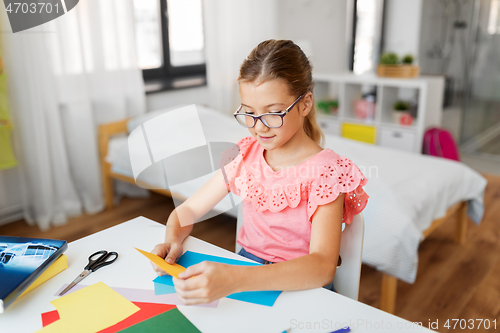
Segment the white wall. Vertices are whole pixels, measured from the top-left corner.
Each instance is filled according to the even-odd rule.
[[[394,52],[402,56],[409,53],[417,57],[416,61],[419,61],[418,57],[419,53],[420,39],[421,16],[422,10],[422,0],[386,0],[385,30],[384,33],[384,47],[383,52]]]
[[[277,30],[279,38],[293,40],[300,46],[309,57],[314,67],[314,70],[318,72],[341,72],[347,70],[346,25],[347,0],[278,0],[277,20],[278,24]]]

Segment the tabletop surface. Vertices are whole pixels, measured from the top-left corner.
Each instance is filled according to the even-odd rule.
[[[290,328],[290,333],[301,332],[330,332],[347,324],[351,328],[351,332],[395,332],[406,331],[424,332],[429,330],[416,324],[322,288],[306,290],[282,292],[272,307],[254,304],[226,298],[221,299],[216,308],[193,306],[178,306],[179,310],[202,332],[269,332],[278,333]],[[68,268],[32,291],[12,303],[0,317],[0,332],[33,332],[42,328],[41,313],[56,310],[49,302],[56,299],[55,293],[63,284],[70,283],[83,269],[88,262],[88,255],[103,249],[118,252],[120,256],[116,262],[89,275],[82,283],[88,285],[101,281],[111,287],[135,288],[153,290],[153,279],[157,276],[148,260],[133,248],[151,251],[155,245],[163,241],[165,225],[156,222],[143,217],[139,217],[70,243],[66,252],[68,259]],[[242,260],[249,260],[238,255],[193,237],[189,236],[183,244],[184,251],[188,250]]]

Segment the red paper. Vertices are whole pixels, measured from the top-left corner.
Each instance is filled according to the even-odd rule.
[[[155,316],[170,310],[176,307],[175,305],[153,303],[135,302],[131,302],[140,308],[140,310],[124,320],[118,323],[103,330],[99,331],[99,333],[112,333],[117,332],[124,329],[151,318]],[[42,314],[42,323],[44,327],[60,319],[57,310],[47,312]]]
[[[46,313],[42,313],[42,321],[43,327],[44,327],[60,319],[57,309],[53,311],[47,312]]]

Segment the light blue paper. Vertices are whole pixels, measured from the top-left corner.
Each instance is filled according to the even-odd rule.
[[[155,281],[154,286],[155,295],[159,295],[176,293],[175,287],[171,285],[162,283],[158,283],[156,282]]]
[[[260,263],[243,261],[199,253],[190,251],[186,251],[178,260],[177,263],[182,266],[187,268],[188,267],[194,265],[203,261],[207,261],[237,265],[252,266],[261,265]],[[247,291],[245,292],[235,293],[227,296],[227,298],[258,304],[269,306],[272,306],[282,291]],[[173,287],[172,276],[164,275],[154,279],[155,285],[155,294],[157,291],[156,284],[164,284]]]

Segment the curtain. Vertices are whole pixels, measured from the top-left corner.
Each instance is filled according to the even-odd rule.
[[[227,114],[233,114],[240,102],[237,81],[240,65],[254,47],[264,40],[273,38],[277,39],[277,2],[272,0],[237,1],[230,0],[203,0],[206,62],[207,70],[207,80],[209,92],[209,106],[214,109]]]
[[[24,216],[28,223],[38,225],[42,230],[65,223],[68,217],[83,213],[96,213],[104,208],[99,162],[97,138],[97,125],[140,114],[145,111],[145,93],[141,70],[136,65],[135,50],[133,6],[132,0],[87,0],[79,2],[76,7],[59,18],[34,28],[16,33],[11,33],[4,7],[0,6],[1,29],[3,34],[4,67],[8,75],[9,102],[15,137],[19,147],[18,156],[22,178],[22,189]]]

